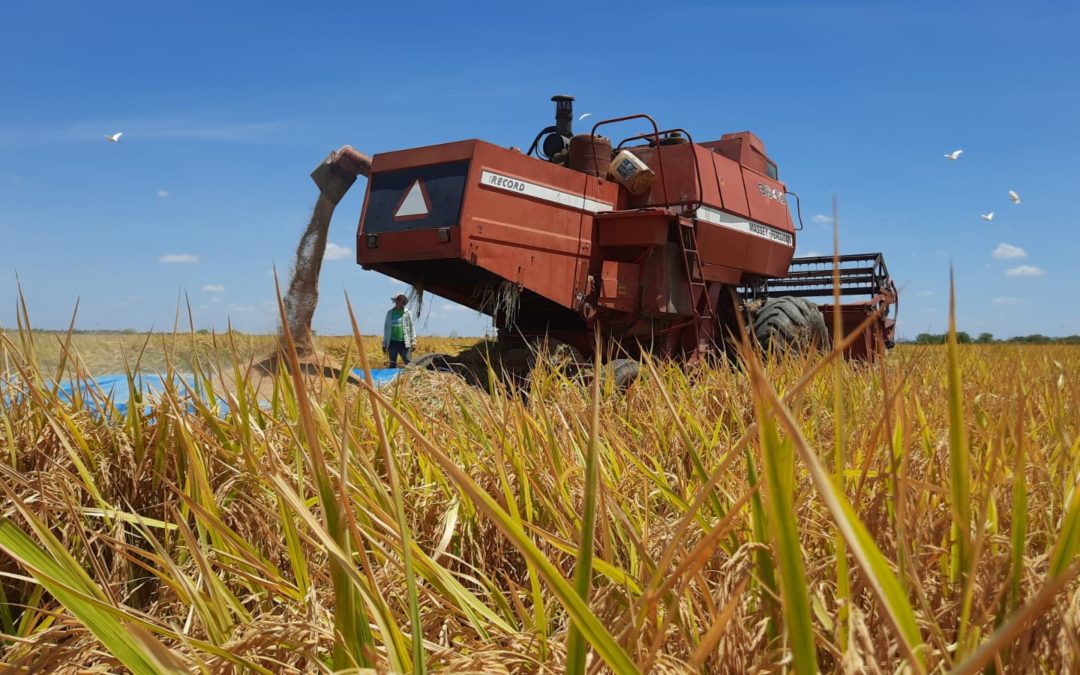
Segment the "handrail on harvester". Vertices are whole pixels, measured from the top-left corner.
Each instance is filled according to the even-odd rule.
[[[642,111],[636,114],[628,114],[624,117],[598,121],[593,126],[592,136],[594,145],[596,141],[596,131],[601,126],[634,120],[648,120],[652,127],[652,140],[656,147],[660,148],[660,130],[656,121]],[[659,162],[660,184],[664,194],[664,206],[672,206],[667,197],[667,179],[664,173],[664,159],[658,149],[657,154],[657,161]],[[593,165],[597,176],[608,175],[600,173],[600,165],[595,153],[593,153]],[[649,134],[641,134],[635,137],[650,138]],[[622,142],[618,146],[622,148]]]
[[[700,167],[696,153],[692,152],[696,178],[698,199],[694,201],[667,202],[665,191],[665,206],[672,206],[679,205],[688,207],[692,205],[691,211],[695,211],[703,205],[703,182]],[[685,136],[689,145],[693,146],[693,140],[690,132],[683,128],[674,128],[658,131],[661,134],[669,136],[677,132]],[[623,139],[616,147],[616,152],[628,143],[637,140],[650,138],[649,134],[640,134]],[[659,159],[662,145],[654,138],[653,142]]]

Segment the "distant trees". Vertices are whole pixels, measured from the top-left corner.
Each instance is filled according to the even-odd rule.
[[[1018,336],[1010,339],[1009,341],[1012,342],[1036,344],[1045,344],[1070,339],[1068,338],[1053,338],[1038,334],[1032,334],[1034,335],[1022,336]]]
[[[944,344],[947,338],[947,334],[941,334],[919,333],[914,341],[918,344]],[[961,344],[971,343],[972,340],[969,334],[960,330],[957,334],[957,341]]]
[[[991,333],[987,332],[980,333],[974,340],[967,332],[957,331],[957,341],[961,344],[971,343],[982,344],[1005,343],[1032,344],[1080,344],[1080,335],[1075,335],[1059,337],[1051,337],[1040,334],[1035,334],[1024,336],[1017,336],[1005,339],[995,339]],[[916,344],[945,344],[948,334],[919,333],[912,342]]]

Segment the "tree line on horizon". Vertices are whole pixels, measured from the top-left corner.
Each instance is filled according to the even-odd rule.
[[[1006,338],[995,338],[990,332],[983,332],[974,337],[963,331],[957,331],[957,342],[961,344],[981,344],[1004,343],[1027,344],[1080,344],[1080,335],[1059,336],[1055,337],[1036,334]],[[899,342],[918,344],[944,344],[947,339],[947,333],[920,333],[914,339],[900,340]]]

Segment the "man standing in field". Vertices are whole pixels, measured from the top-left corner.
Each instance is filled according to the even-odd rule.
[[[408,300],[406,295],[399,294],[393,298],[394,306],[387,312],[384,325],[383,350],[389,357],[389,364],[391,368],[397,368],[397,359],[400,354],[404,365],[408,365],[410,361],[411,348],[415,343],[415,332],[411,314],[406,306]]]

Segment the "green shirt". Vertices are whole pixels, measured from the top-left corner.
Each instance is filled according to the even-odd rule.
[[[390,340],[392,341],[405,342],[404,323],[403,318],[404,314],[404,310],[395,308],[391,310],[391,331]]]

